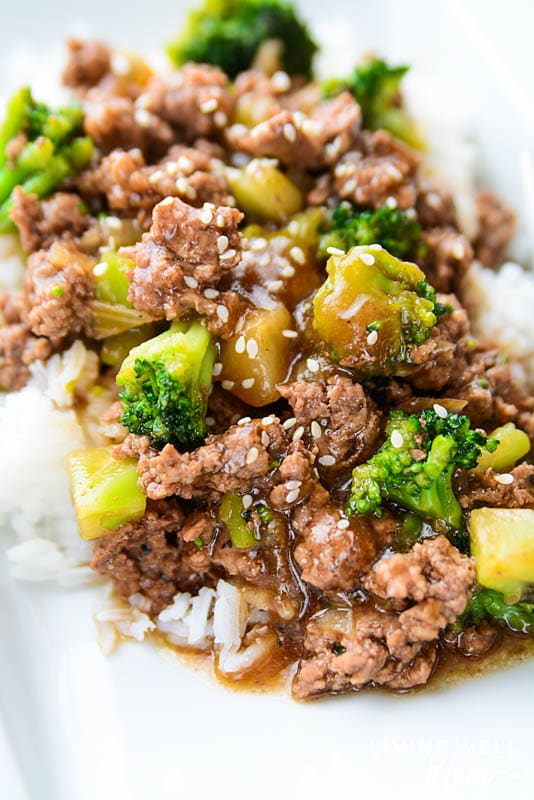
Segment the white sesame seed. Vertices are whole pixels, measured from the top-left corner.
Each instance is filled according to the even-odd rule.
[[[296,338],[298,337],[298,333],[296,331],[289,329],[285,329],[282,331],[282,335],[286,338]]]
[[[189,189],[189,185],[188,182],[185,177],[182,176],[177,179],[176,183],[176,187],[178,191],[182,194],[188,195],[187,194]]]
[[[242,382],[242,387],[245,389],[249,389],[253,387],[255,383],[255,378],[250,378],[244,379]]]
[[[105,274],[108,268],[108,264],[105,262],[101,262],[96,264],[93,268],[93,274],[97,277],[101,276]]]
[[[205,208],[202,212],[200,216],[201,221],[206,225],[208,225],[212,223],[213,219],[213,213],[209,208]]]
[[[311,372],[316,373],[320,370],[320,365],[318,361],[312,358],[308,358],[306,364],[307,362],[307,367]]]
[[[226,390],[232,390],[235,384],[234,381],[230,380],[223,380],[221,384],[222,388]]]
[[[514,483],[514,476],[509,473],[504,473],[495,475],[495,479],[499,484],[508,485]]]
[[[393,179],[398,181],[402,179],[402,174],[398,168],[392,163],[386,163],[386,170],[389,176]]]
[[[295,269],[292,265],[287,265],[280,270],[280,275],[285,278],[290,278],[294,276],[295,274]]]
[[[177,163],[173,162],[172,162],[165,164],[165,171],[166,171],[168,175],[173,176],[177,175],[179,171],[179,167]]]
[[[283,126],[283,135],[286,140],[291,143],[295,142],[296,138],[296,130],[293,125],[289,123],[285,123]]]
[[[249,465],[253,463],[257,460],[259,453],[258,449],[256,447],[252,447],[248,452],[246,458],[246,464]]]
[[[437,193],[433,192],[428,192],[425,196],[425,200],[427,205],[433,209],[437,209],[441,206],[442,202],[441,197]]]
[[[448,414],[448,412],[446,408],[440,404],[436,402],[433,406],[433,410],[434,410],[437,416],[443,419],[447,418]]]
[[[289,90],[291,86],[291,81],[287,73],[283,71],[276,71],[273,75],[271,79],[273,87],[275,91],[281,93],[285,92]]]
[[[248,340],[246,347],[247,353],[250,359],[254,359],[258,356],[259,348],[257,341],[253,338]]]
[[[251,418],[250,416],[246,416],[241,418],[237,421],[237,425],[241,426],[247,424],[251,422]]]
[[[214,119],[215,125],[219,128],[224,128],[228,121],[227,115],[221,111],[217,111],[214,115]]]
[[[292,417],[293,418],[289,418],[283,422],[282,426],[284,430],[288,430],[296,424],[296,418]]]
[[[345,518],[341,518],[338,522],[336,527],[341,530],[347,529],[350,525],[350,521]]]
[[[212,372],[213,376],[217,376],[221,373],[223,368],[223,364],[220,362],[215,362],[213,367],[213,371]]]
[[[171,196],[164,198],[160,203],[159,206],[169,206],[173,204],[175,199]]]
[[[372,250],[376,251],[380,251],[383,249],[381,245],[377,243],[375,243],[370,245],[369,244],[369,249]]]
[[[223,214],[219,213],[216,218],[216,227],[220,228],[224,228],[225,224],[225,218]]]
[[[136,108],[134,114],[135,121],[142,127],[149,127],[152,122],[152,116],[149,111],[143,108]]]
[[[250,494],[246,494],[242,496],[242,503],[245,510],[249,508],[252,504],[253,500],[252,496]]]
[[[218,108],[218,103],[217,99],[213,97],[207,100],[200,104],[200,109],[203,113],[208,114],[214,111]]]
[[[394,430],[391,435],[391,443],[394,448],[398,449],[402,447],[404,443],[404,440],[402,435],[398,430]]]
[[[290,480],[285,483],[287,484],[286,485],[287,489],[291,491],[296,489],[300,489],[301,485],[302,485],[302,481],[298,480]]]
[[[375,329],[368,334],[367,339],[367,344],[371,346],[375,344],[377,344],[376,343],[378,339],[378,333]]]
[[[187,188],[185,192],[186,195],[188,199],[192,200],[196,199],[197,195],[197,192],[195,188],[189,184],[187,184]]]
[[[298,426],[294,433],[291,440],[296,441],[303,437],[304,431],[304,427],[302,426]]]
[[[295,246],[290,249],[289,254],[292,260],[301,265],[305,264],[306,258],[303,250],[299,247]]]
[[[108,227],[113,230],[119,230],[122,228],[123,224],[122,220],[118,217],[114,216],[107,216],[105,221]]]
[[[453,248],[452,251],[452,255],[453,255],[455,259],[460,260],[464,257],[465,253],[465,249],[462,243],[458,242]]]
[[[257,237],[259,238],[254,239],[250,245],[250,249],[257,252],[260,252],[266,249],[268,245],[268,243],[266,239],[262,237]]]
[[[355,191],[357,184],[356,180],[354,179],[350,179],[344,184],[342,188],[344,196],[345,195],[349,195]]]
[[[386,199],[385,205],[390,209],[396,209],[398,204],[396,198],[395,198],[391,196]]]
[[[289,491],[286,496],[286,502],[291,504],[292,503],[296,501],[299,495],[299,491],[298,489],[294,489],[294,490]]]
[[[266,284],[266,288],[271,292],[276,292],[283,288],[283,284],[284,285],[282,280],[277,280],[273,281],[268,281]]]
[[[224,306],[222,305],[218,305],[216,311],[217,315],[222,322],[224,323],[228,322],[229,317],[229,313],[228,309]]]
[[[416,220],[417,218],[417,214],[415,209],[413,208],[409,208],[404,211],[406,217],[411,220]]]
[[[203,293],[205,298],[208,299],[216,299],[219,295],[219,291],[212,288],[206,288]]]
[[[292,220],[287,226],[288,232],[291,236],[296,236],[299,232],[299,224],[296,220]]]
[[[162,170],[157,170],[148,177],[148,182],[152,185],[156,184],[157,183],[164,178],[164,174]]]
[[[323,455],[318,459],[318,463],[324,466],[331,466],[335,464],[335,459],[333,456],[329,455]]]
[[[360,255],[360,260],[365,264],[369,266],[371,266],[375,263],[375,259],[373,255],[370,253],[365,253],[365,252]]]
[[[293,114],[293,122],[297,130],[301,130],[303,126],[307,119],[303,112],[299,111],[295,111]]]
[[[261,436],[261,442],[264,447],[268,447],[270,440],[269,435],[264,431],[262,431]]]
[[[236,250],[234,249],[229,249],[224,252],[219,254],[219,259],[222,260],[230,260],[236,257]]]
[[[183,172],[189,175],[193,172],[194,168],[194,164],[192,160],[184,155],[178,157],[176,166]]]
[[[225,252],[228,247],[229,243],[229,238],[225,235],[220,235],[217,239],[217,249],[219,254],[221,254]]]
[[[311,434],[313,438],[317,439],[321,438],[322,434],[322,432],[321,428],[319,424],[316,420],[313,420],[310,426]]]
[[[331,255],[343,256],[345,255],[345,251],[339,248],[333,247],[332,248],[331,246],[327,248],[327,253]]]
[[[115,53],[111,59],[111,64],[112,72],[116,75],[120,76],[125,75],[129,72],[130,68],[130,62],[126,55],[119,53]]]
[[[317,121],[307,118],[306,118],[301,122],[301,127],[304,133],[308,136],[312,136],[316,135],[321,132],[321,125]]]
[[[198,286],[198,281],[192,276],[184,276],[184,282],[187,287],[191,289],[196,289]]]
[[[235,352],[241,354],[245,352],[246,342],[245,338],[243,335],[239,336],[235,344]]]
[[[216,421],[215,420],[213,417],[209,416],[207,416],[206,419],[206,425],[207,423],[208,427],[212,427],[214,426]]]
[[[275,421],[275,417],[273,415],[266,417],[262,418],[261,422],[264,426],[268,426],[272,425]]]
[[[260,266],[265,267],[269,266],[271,262],[271,257],[270,253],[267,252],[260,256],[258,262]]]

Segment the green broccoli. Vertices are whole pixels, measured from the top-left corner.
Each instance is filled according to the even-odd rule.
[[[80,136],[83,112],[80,106],[70,106],[54,111],[44,104],[34,100],[29,88],[21,88],[8,103],[6,117],[0,129],[0,232],[7,232],[15,228],[10,218],[12,203],[12,191],[19,184],[26,193],[43,197],[51,193],[60,183],[86,166],[91,160],[93,153],[93,143],[89,137]]]
[[[493,619],[512,632],[534,635],[534,604],[522,601],[508,605],[501,593],[491,589],[477,588],[473,593],[472,598],[463,613],[456,622],[454,627],[466,627],[480,623],[483,619]]]
[[[206,421],[207,399],[211,385],[215,353],[215,346],[211,335],[200,321],[184,322],[174,321],[167,331],[133,348],[123,363],[117,376],[117,384],[122,390],[119,395],[123,404],[122,422],[132,433],[149,436],[156,447],[161,447],[170,442],[180,448],[188,448],[202,441],[207,434]]]
[[[423,253],[424,246],[421,240],[421,229],[414,214],[385,206],[373,211],[365,211],[359,210],[349,202],[344,201],[331,212],[328,229],[320,239],[320,252],[323,257],[327,256],[330,247],[346,251],[354,246],[361,245],[380,244],[393,255],[401,259],[410,259],[418,261]]]
[[[407,374],[411,366],[411,350],[428,339],[439,315],[447,309],[436,301],[435,291],[426,281],[424,274],[415,264],[397,259],[378,244],[354,247],[346,253],[332,255],[327,264],[328,277],[316,294],[313,303],[314,311],[313,326],[320,337],[328,346],[331,358],[354,370],[361,379],[378,376]]]
[[[323,83],[323,94],[327,97],[335,96],[344,90],[350,91],[361,106],[363,126],[371,130],[382,128],[387,130],[413,147],[423,147],[423,143],[414,122],[402,105],[401,83],[409,68],[408,66],[390,66],[380,58],[370,58],[359,64],[347,80],[332,79]]]
[[[189,61],[217,65],[232,79],[240,72],[250,68],[261,45],[269,40],[277,40],[281,46],[281,66],[291,75],[311,76],[313,56],[318,49],[305,24],[299,20],[292,5],[278,0],[206,0],[201,7],[190,12],[184,30],[167,48],[170,59],[177,66]]]
[[[408,414],[399,408],[390,414],[386,427],[386,441],[379,450],[369,461],[356,467],[353,472],[350,497],[346,508],[349,515],[373,513],[380,515],[384,501],[391,503],[422,518],[440,520],[450,528],[457,530],[461,527],[462,512],[452,488],[453,473],[456,468],[469,469],[474,467],[484,448],[494,451],[499,443],[478,430],[471,429],[469,417],[452,413],[443,414],[442,410],[427,409],[418,414]]]

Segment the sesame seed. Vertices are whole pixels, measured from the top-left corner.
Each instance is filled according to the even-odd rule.
[[[294,276],[295,274],[295,270],[293,266],[289,265],[280,270],[280,275],[285,278],[290,278]]]
[[[321,438],[322,434],[322,432],[321,428],[319,424],[315,419],[311,424],[310,428],[312,437],[316,439],[317,439]]]
[[[228,247],[229,243],[229,238],[225,235],[220,235],[217,239],[217,249],[219,254],[221,254],[225,252]]]
[[[293,418],[289,418],[283,422],[282,426],[284,430],[288,430],[296,424],[296,418],[292,417]]]
[[[299,491],[298,489],[294,489],[294,490],[289,491],[287,495],[286,496],[286,502],[288,503],[292,503],[296,501],[299,495]]]
[[[106,219],[106,223],[109,228],[113,230],[121,230],[123,223],[121,219],[115,216],[107,216]]]
[[[253,338],[248,340],[246,347],[247,353],[250,359],[254,359],[258,356],[259,348],[257,341]]]
[[[294,247],[290,248],[289,254],[292,260],[301,265],[305,264],[306,258],[303,250],[299,247]]]
[[[320,370],[320,366],[318,361],[312,358],[308,358],[306,364],[307,362],[307,367],[311,372],[316,373]]]
[[[223,214],[219,213],[216,218],[216,227],[220,228],[224,228],[225,224],[225,218]]]
[[[298,480],[290,480],[285,483],[287,484],[286,485],[287,489],[291,491],[296,489],[300,489],[301,485],[302,485],[302,481]]]
[[[427,205],[433,209],[437,209],[441,207],[442,202],[441,198],[437,193],[433,192],[428,192],[425,196],[425,200]]]
[[[208,299],[214,299],[218,297],[219,295],[219,291],[215,289],[211,288],[206,288],[203,293],[205,298]]]
[[[198,286],[198,282],[194,277],[190,276],[184,276],[184,282],[187,287],[191,289],[196,289]]]
[[[341,530],[347,529],[350,525],[349,519],[343,518],[338,521],[338,522],[336,527]]]
[[[304,432],[304,427],[302,426],[298,426],[293,435],[292,440],[295,441],[299,440],[303,436]]]
[[[276,292],[283,288],[283,284],[284,285],[282,280],[277,280],[273,281],[268,281],[266,284],[266,288],[271,292]]]
[[[251,418],[250,416],[246,416],[241,418],[237,421],[237,425],[241,426],[247,424],[251,422]]]
[[[335,459],[333,456],[329,455],[323,455],[318,459],[318,463],[324,466],[331,466],[335,464]]]
[[[365,252],[360,255],[360,260],[365,264],[369,266],[370,266],[374,265],[375,261],[375,260],[374,256],[370,253],[365,253]]]
[[[178,191],[182,194],[188,195],[187,194],[189,189],[189,185],[185,177],[181,176],[183,177],[178,178],[176,182],[176,187]]]
[[[232,390],[235,384],[234,381],[230,380],[223,380],[221,384],[222,388],[226,390]]]
[[[338,248],[330,246],[327,249],[327,253],[331,255],[345,256],[345,251],[339,248]]]
[[[229,316],[229,312],[227,308],[223,305],[218,305],[216,311],[217,315],[222,322],[224,323],[228,322]]]
[[[264,447],[268,447],[270,443],[270,440],[268,434],[264,431],[262,431],[261,436],[261,442]]]
[[[252,447],[247,454],[246,459],[246,464],[249,465],[253,463],[257,460],[259,453],[258,449],[256,447]]]
[[[196,199],[197,195],[197,192],[195,188],[189,184],[187,184],[187,188],[185,193],[188,198],[188,199],[192,200]]]
[[[245,389],[249,389],[253,387],[255,383],[255,378],[250,378],[244,379],[242,382],[242,387]]]
[[[271,255],[267,252],[260,256],[258,262],[260,266],[267,267],[271,262]]]
[[[213,367],[213,371],[212,372],[213,376],[218,376],[222,372],[223,364],[220,362],[215,362]]]
[[[267,417],[263,417],[261,421],[264,426],[269,426],[273,424],[276,418],[272,415]]]
[[[249,494],[245,494],[242,498],[242,503],[245,510],[249,508],[252,504],[253,500],[252,496]]]
[[[293,220],[288,224],[287,228],[290,235],[295,236],[299,233],[299,225],[297,221]]]
[[[273,75],[271,80],[273,87],[275,91],[281,93],[285,92],[289,90],[291,86],[291,81],[287,73],[283,71],[276,71]]]
[[[250,247],[252,251],[260,252],[266,249],[268,245],[268,243],[266,239],[262,237],[259,237],[253,240]]]
[[[293,121],[294,125],[297,130],[301,130],[307,119],[303,112],[299,111],[295,111],[293,114]]]
[[[146,109],[142,108],[136,108],[134,114],[135,122],[142,127],[149,127],[152,122],[152,115]]]
[[[394,448],[398,449],[402,447],[404,443],[404,440],[402,435],[398,430],[394,430],[391,435],[391,443]]]
[[[298,333],[296,331],[289,329],[285,329],[282,331],[282,335],[286,338],[296,338],[298,337]]]
[[[514,483],[514,476],[509,473],[503,473],[495,476],[495,480],[500,484],[507,485]]]
[[[357,183],[355,179],[351,179],[346,182],[342,188],[345,195],[353,193],[356,189]]]
[[[455,259],[460,260],[464,257],[465,253],[465,249],[462,243],[458,242],[453,248],[452,253]]]
[[[194,164],[192,160],[186,156],[183,155],[178,158],[176,166],[183,172],[187,174],[191,174],[194,169]]]
[[[156,170],[155,172],[151,174],[148,178],[148,182],[152,185],[156,184],[157,183],[164,178],[164,173],[160,170]]]
[[[130,68],[130,62],[126,55],[119,53],[115,53],[112,57],[111,62],[111,66],[113,74],[120,76],[125,75],[129,72]]]
[[[390,163],[386,165],[386,170],[389,176],[393,179],[399,181],[402,179],[402,174],[400,170],[393,164]]]
[[[174,162],[170,162],[165,165],[165,171],[166,171],[168,175],[173,176],[178,174],[179,170],[178,164]]]
[[[376,343],[378,339],[378,333],[375,329],[368,334],[367,339],[367,344],[373,346],[371,345],[377,344]]]
[[[283,126],[283,135],[286,140],[291,143],[295,142],[296,138],[296,130],[293,125],[289,123],[285,123]]]
[[[159,206],[169,206],[173,204],[174,202],[174,198],[170,196],[169,196],[160,202]]]
[[[229,249],[224,252],[219,254],[219,259],[222,260],[230,260],[236,257],[236,250],[234,249]]]
[[[446,408],[440,404],[436,402],[433,406],[433,410],[434,410],[437,416],[443,419],[447,418],[448,414],[448,412]]]
[[[215,420],[213,417],[209,416],[207,416],[206,419],[206,425],[207,423],[208,427],[212,427],[214,426],[216,421]]]
[[[245,352],[246,343],[245,338],[242,334],[241,336],[239,336],[235,344],[235,352],[241,354]]]
[[[212,223],[213,219],[213,213],[209,208],[205,208],[202,212],[200,216],[201,221],[206,225],[208,225]]]
[[[312,136],[316,135],[321,132],[321,125],[312,119],[306,118],[301,122],[301,127],[304,133],[308,136]]]
[[[375,251],[380,251],[383,249],[381,245],[377,243],[376,243],[369,245],[369,249]]]
[[[97,277],[101,276],[105,274],[108,268],[108,264],[105,262],[101,262],[96,264],[93,268],[93,274]]]
[[[406,217],[411,220],[416,220],[417,216],[416,212],[414,208],[409,208],[404,211]]]
[[[390,209],[396,209],[398,204],[396,198],[395,198],[391,196],[386,199],[385,205]]]
[[[227,115],[221,111],[217,111],[214,115],[214,122],[217,127],[222,128],[227,124],[228,120]]]
[[[214,111],[218,108],[218,102],[216,98],[211,98],[200,104],[200,109],[203,113],[208,114]]]

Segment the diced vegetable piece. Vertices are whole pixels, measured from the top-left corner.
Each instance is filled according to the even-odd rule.
[[[104,536],[126,522],[138,520],[144,515],[146,506],[146,497],[138,486],[137,463],[136,459],[117,459],[112,456],[112,446],[74,451],[68,457],[68,466],[73,504],[77,515],[81,538],[89,540]]]
[[[121,305],[115,305],[94,300],[90,302],[91,331],[92,337],[98,340],[107,338],[144,325],[153,322],[153,318],[143,312]]]
[[[479,473],[491,468],[497,472],[503,472],[510,469],[522,458],[530,451],[531,447],[529,438],[525,431],[518,429],[511,421],[493,431],[491,437],[497,439],[499,443],[495,451],[491,453],[487,451],[483,451],[482,455],[473,471]]]
[[[266,159],[253,159],[243,169],[227,168],[227,176],[237,205],[246,215],[261,221],[269,221],[283,223],[303,208],[303,195],[299,188],[291,181],[289,177],[278,169],[274,161]]]
[[[145,341],[156,335],[156,326],[150,324],[131,329],[117,335],[108,337],[103,341],[100,356],[102,362],[110,366],[120,366],[128,355],[131,349]]]
[[[130,283],[127,276],[128,271],[135,267],[131,260],[122,256],[110,249],[105,251],[101,254],[100,259],[94,270],[96,287],[95,292],[97,301],[114,305],[121,305],[131,308],[132,304],[128,300],[128,292]]]
[[[221,343],[220,359],[223,366],[219,380],[231,382],[230,391],[245,402],[255,406],[261,406],[277,400],[280,396],[275,386],[286,379],[293,351],[293,341],[283,335],[283,330],[293,328],[291,315],[282,303],[272,301],[268,307],[249,309],[240,321],[236,333],[228,340]]]
[[[219,509],[219,521],[225,524],[233,546],[240,549],[248,549],[257,544],[254,533],[254,527],[252,523],[248,523],[243,516],[244,508],[241,496],[233,492],[226,492],[223,497]]]
[[[478,582],[483,586],[503,593],[508,600],[518,600],[526,583],[534,583],[534,509],[477,508],[471,512],[469,526],[470,532],[471,550],[475,559]]]

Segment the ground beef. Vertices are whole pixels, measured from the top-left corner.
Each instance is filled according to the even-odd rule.
[[[356,383],[346,376],[337,375],[328,379],[326,385],[318,382],[297,382],[278,386],[279,393],[291,404],[296,420],[296,426],[305,426],[304,441],[309,449],[320,459],[325,456],[335,458],[335,464],[326,468],[332,472],[352,469],[356,464],[366,460],[374,452],[380,432],[380,415],[374,402],[367,397],[361,385]]]
[[[273,463],[285,449],[285,440],[282,428],[275,416],[232,426],[224,434],[208,436],[204,445],[190,452],[180,453],[169,443],[160,452],[151,448],[147,438],[128,437],[123,446],[118,447],[118,455],[125,456],[139,454],[138,470],[141,484],[148,497],[158,500],[175,494],[184,498],[205,497],[213,492],[239,491],[244,492],[249,491],[273,469]]]
[[[323,487],[315,475],[312,467],[313,455],[306,450],[300,439],[290,445],[289,454],[282,462],[276,474],[277,484],[270,494],[270,503],[276,510],[289,510],[291,517],[291,524],[297,538],[297,545],[294,552],[295,559],[301,569],[303,580],[324,591],[352,590],[356,586],[361,576],[369,567],[375,555],[370,526],[364,518],[348,520],[330,498],[329,492]]]
[[[453,199],[451,194],[445,191],[442,187],[434,185],[426,180],[419,179],[416,206],[417,218],[419,223],[424,230],[440,227],[453,228],[457,228],[457,217]]]
[[[355,144],[361,121],[361,114],[359,106],[348,92],[344,92],[337,97],[320,104],[307,116],[298,111],[281,110],[249,130],[240,125],[229,128],[228,137],[233,147],[255,156],[276,158],[285,166],[297,166],[306,169],[317,169],[329,166],[336,162],[341,154],[346,152]]]
[[[515,227],[515,214],[510,208],[506,207],[492,191],[484,191],[479,194],[477,198],[478,224],[478,232],[474,244],[475,256],[484,266],[492,268],[499,266],[502,262]]]
[[[357,205],[378,208],[388,201],[402,209],[414,207],[416,197],[416,191],[414,182],[416,170],[419,164],[419,157],[415,152],[384,130],[379,130],[373,133],[363,133],[362,149],[349,152],[339,160],[334,170],[336,191],[342,199],[350,200]]]
[[[188,64],[164,79],[157,76],[152,78],[142,95],[136,100],[137,108],[153,113],[169,124],[183,141],[190,142],[199,137],[216,138],[227,123],[233,109],[233,99],[229,89],[227,76],[217,67],[203,64]]]
[[[63,84],[69,88],[85,90],[97,85],[111,69],[111,51],[107,46],[100,42],[92,40],[81,40],[73,38],[67,41],[68,55],[67,62],[63,74]]]
[[[534,508],[534,464],[521,464],[510,471],[514,481],[508,484],[499,483],[498,475],[491,468],[482,473],[464,474],[456,494],[463,508],[469,509],[486,506],[508,508]]]
[[[197,210],[178,199],[168,197],[154,208],[151,231],[143,235],[142,242],[124,252],[135,260],[135,267],[131,275],[129,298],[137,309],[158,318],[173,319],[193,310],[206,316],[208,326],[216,334],[224,336],[232,331],[242,311],[243,302],[234,291],[221,293],[215,288],[240,260],[241,238],[237,228],[244,215],[235,208],[206,206]]]
[[[7,391],[18,391],[26,384],[30,376],[29,365],[38,360],[46,360],[52,352],[51,344],[44,338],[37,338],[29,332],[27,325],[19,323],[0,325],[0,389]]]
[[[499,630],[486,620],[484,620],[477,625],[466,628],[456,637],[456,648],[467,657],[481,657],[490,651],[500,639]]]
[[[398,608],[405,608],[407,604],[414,603],[399,615],[399,624],[409,641],[430,641],[437,637],[442,629],[463,612],[471,596],[471,590],[475,576],[473,561],[459,552],[445,537],[439,536],[415,545],[409,553],[382,558],[375,566],[365,581],[366,588],[374,595]]]
[[[25,281],[25,289],[28,306],[26,318],[31,331],[38,336],[43,336],[55,341],[72,334],[90,331],[90,310],[88,304],[94,293],[94,277],[92,271],[93,261],[69,245],[57,241],[47,250],[40,250],[29,256]]]
[[[449,293],[455,291],[459,286],[463,277],[473,262],[473,252],[470,244],[465,236],[452,227],[435,227],[423,232],[422,238],[426,251],[421,261],[421,265],[430,284],[439,292]]]
[[[223,389],[219,383],[214,383],[208,399],[208,411],[207,422],[209,431],[216,434],[225,432],[230,426],[236,424],[241,418],[252,415],[257,412],[251,407],[229,392]]]
[[[91,224],[91,217],[83,210],[81,198],[75,194],[60,192],[55,193],[47,200],[39,200],[36,195],[25,193],[20,186],[16,186],[12,194],[13,202],[11,217],[19,229],[23,249],[29,253],[50,247],[56,239],[75,239],[83,233]]]

